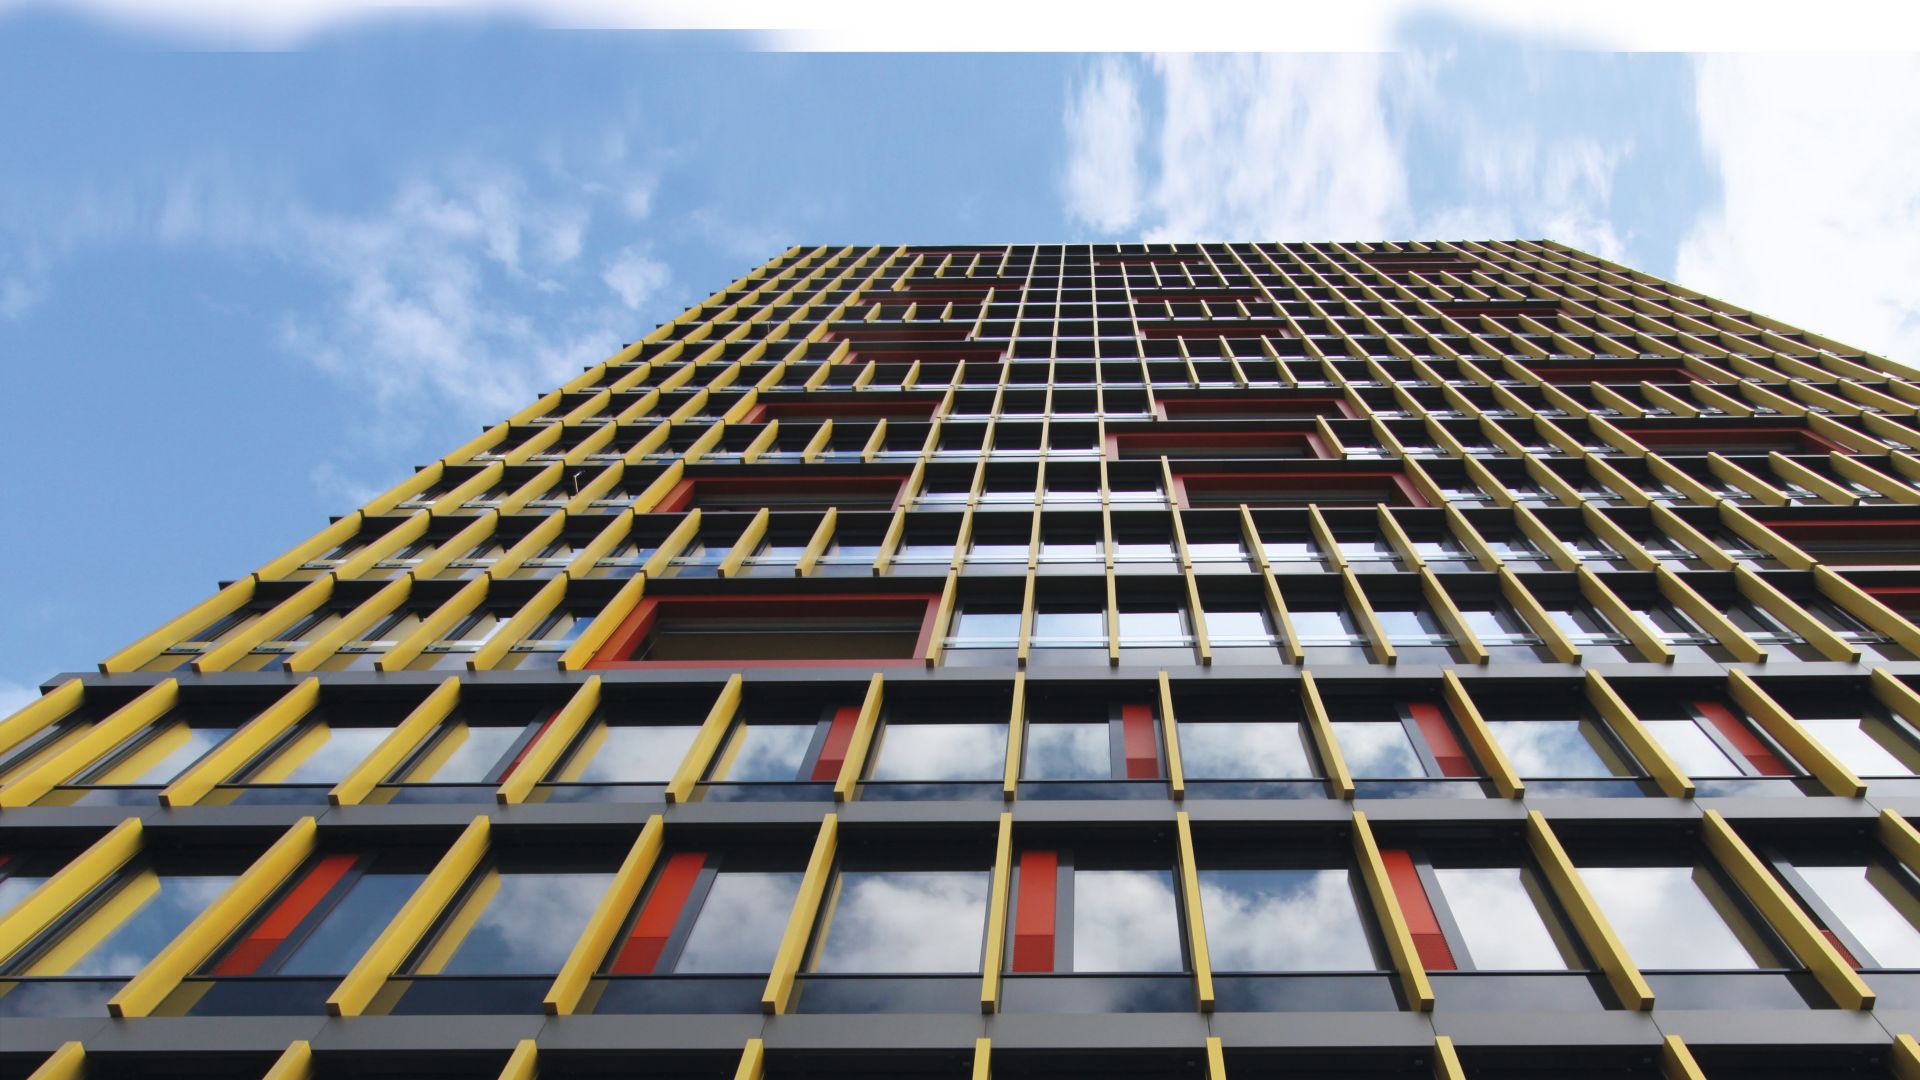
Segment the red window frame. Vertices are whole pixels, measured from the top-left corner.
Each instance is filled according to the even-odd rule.
[[[778,489],[787,495],[799,490],[822,492],[825,499],[831,500],[834,491],[867,495],[885,491],[890,485],[894,494],[887,509],[896,509],[899,505],[908,474],[823,477],[814,475],[777,475],[746,477],[702,477],[682,479],[652,508],[651,513],[677,513],[692,507],[703,490],[716,493],[745,490]],[[822,507],[833,504],[828,500]]]
[[[697,595],[646,597],[638,603],[586,665],[591,670],[637,670],[675,668],[805,667],[812,668],[905,666],[923,664],[935,634],[939,594],[830,593],[826,594],[757,593],[740,595]],[[663,608],[704,606],[708,613],[749,615],[766,614],[769,608],[814,608],[831,605],[840,614],[911,612],[916,604],[922,609],[921,624],[911,657],[902,658],[673,660],[663,661],[629,659],[655,628]]]
[[[1139,336],[1144,339],[1204,339],[1210,341],[1223,337],[1234,338],[1290,338],[1294,336],[1287,323],[1277,317],[1272,319],[1258,319],[1171,321],[1141,321],[1137,323]]]
[[[1185,418],[1208,418],[1226,415],[1241,419],[1250,419],[1246,414],[1256,409],[1269,406],[1273,408],[1272,417],[1276,419],[1290,419],[1320,416],[1345,419],[1356,418],[1346,398],[1336,395],[1314,395],[1307,396],[1270,397],[1264,396],[1176,398],[1156,397],[1154,404],[1155,413],[1161,420],[1177,420]]]
[[[1835,452],[1852,453],[1850,449],[1805,428],[1734,426],[1679,427],[1663,425],[1615,425],[1625,434],[1649,448],[1696,447],[1709,450],[1723,448],[1730,443],[1766,443],[1774,440],[1781,444],[1768,449],[1784,451],[1796,450],[1821,453]]]
[[[1334,458],[1317,432],[1293,431],[1259,432],[1235,431],[1191,431],[1187,432],[1151,432],[1109,433],[1106,437],[1106,456],[1109,461],[1120,461],[1122,451],[1137,447],[1151,455],[1155,447],[1182,449],[1192,448],[1223,447],[1258,449],[1306,448],[1308,456],[1320,459]]]
[[[776,419],[785,421],[858,418],[898,420],[908,422],[926,422],[931,420],[938,405],[936,400],[917,401],[883,400],[868,400],[859,401],[834,400],[812,401],[784,401],[762,402],[753,407],[740,422],[744,424],[761,423]]]
[[[1391,490],[1399,499],[1383,498],[1378,501],[1392,505],[1423,508],[1429,505],[1405,474],[1395,471],[1335,472],[1276,472],[1220,473],[1174,473],[1173,478],[1174,492],[1179,508],[1192,508],[1189,493],[1197,485],[1199,490],[1246,486],[1248,481],[1266,480],[1290,490],[1306,493],[1316,490],[1343,489],[1377,485],[1384,496]]]

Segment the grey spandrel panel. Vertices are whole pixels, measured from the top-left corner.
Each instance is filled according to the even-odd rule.
[[[1885,1046],[1891,1039],[1886,1024],[1898,1021],[1898,1014],[1836,1009],[1748,1011],[1664,1010],[1657,1004],[1651,1015],[1665,1034],[1678,1035],[1692,1047],[1737,1046]],[[1894,1028],[1904,1033],[1908,1028]]]

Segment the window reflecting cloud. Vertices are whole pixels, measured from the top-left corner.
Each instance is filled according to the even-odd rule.
[[[1718,882],[1704,868],[1683,866],[1675,867],[1581,867],[1579,874],[1634,961],[1644,969],[1750,969],[1770,965],[1771,958]],[[1740,933],[1728,920],[1739,920]]]
[[[182,930],[233,883],[233,875],[161,875],[145,869],[129,876],[92,914],[82,919],[42,959],[27,967],[27,975],[108,976],[129,977],[137,973]],[[97,938],[97,942],[69,963],[62,947],[90,939]]]
[[[1617,759],[1605,745],[1604,738],[1592,724],[1583,720],[1489,720],[1488,726],[1517,773],[1523,777],[1597,777],[1619,775],[1622,770],[1616,769]]]
[[[611,725],[604,728],[604,737],[586,762],[571,779],[582,783],[637,783],[664,782],[670,779],[684,758],[699,729],[695,725],[649,726]]]
[[[1336,738],[1352,776],[1359,778],[1402,778],[1425,777],[1426,770],[1403,726],[1396,722],[1348,722],[1332,722]]]
[[[1220,971],[1370,971],[1378,967],[1347,871],[1342,868],[1321,869],[1201,870],[1199,879],[1209,952],[1214,965]]]
[[[1915,774],[1916,750],[1879,718],[1860,719],[1822,719],[1802,720],[1801,724],[1823,745],[1855,773],[1862,776],[1910,776]]]
[[[962,973],[979,971],[991,873],[983,871],[852,871],[840,873],[830,919],[816,950],[814,970],[825,973]]]
[[[281,965],[277,975],[345,975],[384,929],[425,877],[422,873],[369,873],[359,878],[344,897],[325,915],[324,920]]]
[[[797,872],[722,872],[716,875],[675,966],[674,972],[708,974],[763,973],[770,969],[803,876]]]
[[[338,783],[393,731],[386,727],[340,727],[319,723],[302,736],[289,751],[288,755],[303,754],[295,763],[289,758],[290,767],[276,768],[278,762],[270,763],[256,782],[299,784]],[[308,749],[302,744],[317,739],[317,744]]]
[[[491,726],[473,727],[460,723],[451,727],[423,760],[423,766],[408,778],[416,782],[457,783],[485,783],[496,766],[524,732],[524,728]]]
[[[1178,736],[1185,776],[1196,779],[1252,779],[1311,778],[1315,772],[1298,722],[1235,722],[1179,723]]]
[[[556,974],[594,908],[611,883],[613,875],[604,873],[490,873],[491,881],[484,881],[468,903],[485,905],[438,971],[443,974]],[[471,913],[465,909],[456,916],[455,926]],[[441,950],[438,945],[429,950],[429,957]]]
[[[1044,723],[1028,725],[1025,732],[1025,778],[1032,780],[1110,780],[1113,773],[1109,740],[1109,725],[1105,723]]]
[[[1679,770],[1690,777],[1723,777],[1743,775],[1741,769],[1697,723],[1691,719],[1643,720],[1643,725]]]
[[[1912,890],[1886,868],[1876,864],[1865,866],[1801,866],[1796,869],[1824,904],[1837,916],[1841,924],[1871,953],[1871,960],[1860,956],[1861,963],[1890,968],[1920,968],[1920,906]]]
[[[1077,972],[1170,972],[1183,970],[1184,962],[1171,871],[1152,870],[1076,870],[1073,876],[1073,969]]]
[[[1003,776],[1008,725],[1003,723],[980,723],[972,724],[889,724],[883,727],[871,779],[878,781],[948,781],[997,780]]]
[[[741,724],[735,731],[730,745],[713,771],[712,779],[718,781],[792,781],[797,779],[816,732],[816,725],[770,724]]]
[[[1545,899],[1537,893],[1537,884],[1518,867],[1438,868],[1434,872],[1447,905],[1459,929],[1474,967],[1483,970],[1548,970],[1573,968],[1579,963],[1569,944],[1557,938],[1543,914]]]

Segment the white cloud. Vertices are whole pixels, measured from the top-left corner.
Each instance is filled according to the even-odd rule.
[[[1068,103],[1064,118],[1069,142],[1066,196],[1070,213],[1101,231],[1113,232],[1132,224],[1141,211],[1138,159],[1143,132],[1136,83],[1129,70],[1115,58],[1099,61],[1091,75],[1078,85]]]
[[[602,281],[616,294],[628,309],[637,308],[665,285],[669,279],[669,270],[665,264],[651,257],[646,245],[634,245],[620,251],[607,264],[602,273]]]
[[[1691,287],[1913,366],[1920,359],[1920,200],[1920,148],[1911,136],[1920,130],[1920,57],[1905,55],[1798,57],[1790,63],[1763,56],[1706,56],[1696,60],[1697,106],[1704,145],[1722,175],[1721,205],[1695,223],[1681,247],[1675,278]]]

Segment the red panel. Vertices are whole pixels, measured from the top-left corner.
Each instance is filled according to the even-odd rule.
[[[1723,705],[1708,700],[1691,703],[1763,776],[1792,776],[1792,769],[1769,748],[1751,729]]]
[[[748,594],[740,596],[683,595],[642,599],[589,662],[588,669],[626,669],[648,667],[730,667],[753,666],[823,667],[866,667],[907,665],[919,662],[930,648],[940,596],[928,594],[829,593],[825,594]],[[630,659],[648,636],[662,611],[685,605],[700,605],[700,614],[755,616],[795,606],[844,614],[864,612],[901,615],[921,614],[921,624],[912,659],[899,659],[750,661],[744,660],[688,661],[638,661]]]
[[[1263,413],[1276,418],[1322,416],[1337,418],[1354,418],[1350,407],[1342,396],[1313,396],[1216,398],[1155,398],[1163,419],[1218,416],[1243,417]]]
[[[1381,856],[1400,909],[1405,919],[1424,968],[1430,970],[1455,970],[1456,964],[1410,854],[1403,850],[1390,849],[1381,851]]]
[[[694,489],[694,482],[690,480],[681,480],[648,512],[657,513],[666,513],[684,511],[691,502]]]
[[[1804,428],[1749,427],[1743,426],[1691,427],[1650,427],[1623,425],[1619,428],[1640,443],[1652,448],[1675,446],[1726,450],[1729,445],[1736,447],[1757,445],[1784,451],[1805,450],[1825,453],[1831,451],[1848,452],[1847,448]]]
[[[1823,928],[1822,933],[1833,947],[1846,961],[1848,965],[1856,969],[1860,969],[1860,964],[1833,931]]]
[[[1153,707],[1144,705],[1126,705],[1121,708],[1124,753],[1127,779],[1157,779],[1160,775],[1158,744],[1154,729],[1155,719]]]
[[[1472,760],[1459,741],[1451,725],[1438,705],[1419,701],[1408,706],[1410,712],[1438,763],[1444,777],[1477,777],[1479,773]]]
[[[540,739],[558,716],[561,710],[555,709],[539,726],[532,737],[526,740],[521,746],[498,779],[503,782],[514,773],[529,751]]]
[[[871,418],[881,417],[915,422],[930,420],[939,401],[877,401],[857,402],[828,400],[816,402],[796,402],[782,401],[765,403],[767,419],[791,420],[832,418],[841,419],[856,417]]]
[[[1023,851],[1020,857],[1020,884],[1015,923],[1015,941],[1012,968],[1013,972],[1050,972],[1054,970],[1058,875],[1058,854],[1053,851]]]
[[[696,852],[674,853],[662,869],[653,889],[610,968],[612,974],[651,974],[658,959],[679,920],[687,899],[704,864],[704,854]]]
[[[1427,503],[1404,475],[1398,472],[1374,471],[1301,471],[1295,472],[1227,473],[1175,473],[1174,480],[1177,496],[1182,506],[1190,508],[1190,495],[1240,491],[1278,493],[1296,496],[1303,501],[1311,501],[1314,492],[1361,492],[1382,503],[1397,506],[1425,507]]]
[[[323,856],[269,915],[260,921],[250,934],[227,954],[212,973],[217,976],[242,976],[255,974],[260,966],[277,950],[357,861],[357,856],[348,853]]]
[[[1908,586],[1873,586],[1862,588],[1865,592],[1894,610],[1908,616],[1920,615],[1920,587]]]
[[[844,765],[860,711],[858,706],[848,706],[837,709],[831,722],[826,739],[811,776],[813,781],[832,781],[837,779]]]

